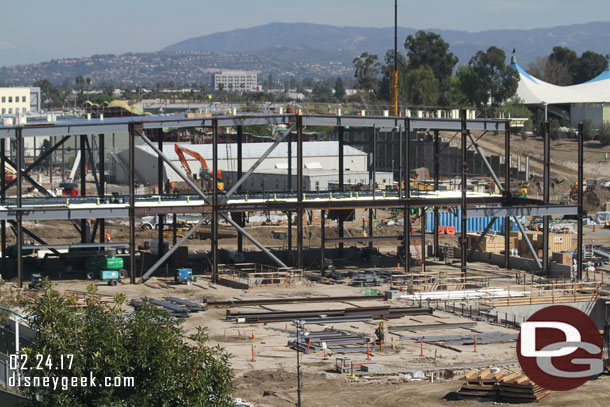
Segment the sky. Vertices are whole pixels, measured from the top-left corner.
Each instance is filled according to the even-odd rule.
[[[35,0],[17,1],[2,1],[2,22],[0,26],[0,50],[33,51],[55,57],[81,57],[95,54],[156,51],[181,40],[212,33],[261,25],[273,22],[304,22],[348,26],[383,27],[393,26],[394,0],[305,0],[297,2],[289,0],[108,0],[98,2],[87,2],[80,0]],[[526,29],[583,23],[608,19],[610,8],[609,0],[443,0],[427,1],[399,0],[398,26],[420,29],[452,29],[476,32],[491,29]]]

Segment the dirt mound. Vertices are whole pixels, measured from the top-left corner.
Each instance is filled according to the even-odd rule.
[[[583,197],[583,209],[589,213],[594,213],[602,210],[602,205],[606,202],[610,202],[610,190],[606,188],[602,187],[597,187],[592,191],[586,192]]]

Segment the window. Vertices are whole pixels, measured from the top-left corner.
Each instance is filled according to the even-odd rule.
[[[14,109],[10,108],[8,110],[9,115],[10,114],[12,114],[12,110]]]
[[[2,114],[6,114],[6,108],[2,108]]]
[[[12,103],[12,98],[10,95],[8,98],[8,102],[11,103]]]
[[[22,102],[25,103],[26,101],[26,96],[22,96]]]
[[[6,103],[6,98],[4,95],[2,98],[2,103]]]
[[[22,107],[22,113],[25,114],[27,113],[25,106],[23,109]]]

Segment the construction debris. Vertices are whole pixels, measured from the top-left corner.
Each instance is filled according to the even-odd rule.
[[[293,349],[305,353],[323,351],[325,346],[329,352],[336,353],[373,353],[374,347],[369,338],[343,330],[328,329],[328,330],[314,332],[310,331],[299,332],[298,347],[296,339],[288,342],[288,346]]]
[[[164,300],[160,300],[153,298],[135,298],[131,300],[131,305],[135,308],[142,306],[145,302],[149,302],[168,312],[171,315],[178,318],[187,318],[190,313],[203,311],[207,310],[207,305],[203,304],[198,304],[192,301],[182,299],[174,297],[164,297]]]

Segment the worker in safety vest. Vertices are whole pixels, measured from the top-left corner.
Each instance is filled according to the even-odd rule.
[[[106,243],[111,243],[111,237],[109,232],[106,232],[105,237]]]
[[[384,327],[383,322],[381,322],[376,330],[375,329],[375,334],[377,338],[376,340],[376,344],[384,344]]]

